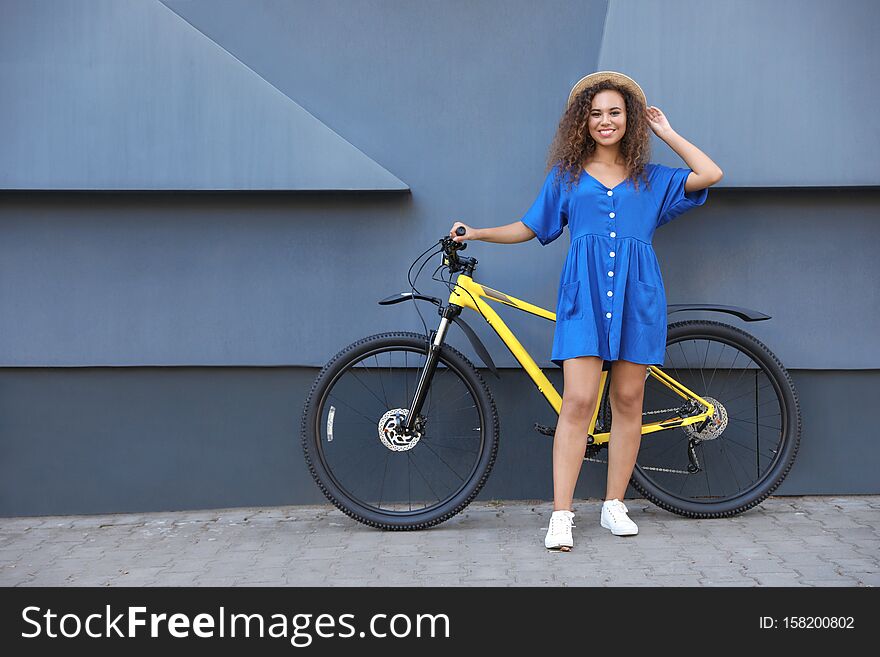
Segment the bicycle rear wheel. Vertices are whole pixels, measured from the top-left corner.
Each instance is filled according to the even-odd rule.
[[[412,436],[401,431],[427,358],[428,344],[426,336],[409,332],[394,332],[367,337],[342,350],[319,372],[305,406],[302,419],[302,444],[311,474],[327,498],[348,515],[365,524],[382,529],[402,530],[427,528],[453,517],[471,502],[487,480],[497,453],[499,429],[497,413],[491,393],[473,364],[449,344],[443,346]]]
[[[757,505],[777,488],[792,467],[800,441],[801,420],[797,394],[789,374],[775,355],[760,341],[738,328],[715,321],[691,320],[669,325],[663,371],[717,407],[714,416],[704,428],[692,425],[643,435],[631,483],[641,494],[663,508],[687,517],[708,518],[732,516]],[[648,377],[645,390],[645,422],[651,422],[682,415],[682,399],[654,377]]]

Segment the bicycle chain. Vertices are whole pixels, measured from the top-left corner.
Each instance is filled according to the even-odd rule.
[[[691,472],[684,470],[680,470],[651,466],[639,466],[643,469],[680,474],[692,474]],[[678,412],[682,411],[682,407],[677,408],[663,409],[652,411],[647,411],[643,412],[643,416],[650,415],[654,415],[662,413]],[[584,456],[584,460],[601,463],[607,463],[607,460]]]
[[[643,412],[643,415],[649,415],[663,413],[676,412],[680,412],[682,409],[682,407],[677,407],[679,408],[662,409],[654,411],[647,411]]]

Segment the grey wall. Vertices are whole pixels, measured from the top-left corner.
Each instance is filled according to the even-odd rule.
[[[407,189],[406,185],[244,64],[157,0],[67,0],[41,3],[5,2],[0,53],[4,65],[0,78],[5,91],[0,132],[4,146],[0,160],[0,187],[8,189]]]
[[[3,437],[0,469],[0,516],[151,511],[295,504],[329,504],[309,475],[299,443],[300,411],[315,372],[307,368],[27,368],[0,370],[0,429]],[[872,432],[841,430],[840,408],[868,408],[875,402],[878,379],[876,372],[794,372],[793,379],[801,395],[805,436],[793,468],[775,495],[877,493],[876,440]],[[535,387],[522,371],[508,371],[501,380],[490,378],[500,417],[501,441],[492,474],[477,499],[552,499],[552,439],[531,430],[535,422],[552,425],[555,415],[545,403],[530,405],[521,401],[533,397]],[[584,462],[575,495],[576,499],[604,497],[606,477],[605,464]],[[561,369],[547,371],[554,385],[561,389]]]
[[[612,0],[609,4],[597,70],[621,70],[641,82],[650,103],[661,107],[679,131],[716,159],[726,174],[721,187],[812,187],[877,185],[880,180],[880,117],[871,109],[880,77],[876,63],[880,58],[880,42],[875,38],[880,24],[880,3],[864,0],[836,3],[823,0],[734,0],[729,2]]]
[[[0,352],[4,366],[177,365],[323,365],[340,347],[367,333],[396,328],[424,330],[411,304],[383,308],[376,300],[406,288],[406,270],[413,259],[446,231],[452,223],[419,216],[419,201],[390,194],[356,196],[159,193],[81,194],[53,193],[0,195]],[[710,189],[707,203],[658,230],[654,240],[670,304],[711,302],[752,307],[773,317],[747,326],[792,369],[876,369],[880,364],[880,346],[876,339],[880,301],[878,190],[872,189],[778,191]],[[467,250],[480,261],[475,279],[553,311],[559,271],[570,240],[565,236],[544,249],[535,240],[515,246],[473,242]],[[549,367],[553,323],[495,305],[538,362]],[[502,367],[516,364],[488,324],[471,321]],[[431,267],[423,273],[421,291],[443,296],[444,286],[429,280]],[[437,327],[436,312],[425,315]]]
[[[807,451],[785,491],[878,492],[880,482],[867,471],[829,470],[829,434],[877,459],[862,437],[871,435],[868,417],[849,420],[847,432],[834,429],[827,400],[879,393],[878,302],[878,118],[869,109],[875,92],[877,4],[851,1],[844,12],[820,2],[492,2],[84,1],[37,3],[3,0],[0,30],[0,331],[0,395],[1,513],[161,508],[312,501],[318,491],[307,478],[288,420],[300,411],[315,371],[343,346],[371,332],[423,328],[411,306],[379,307],[375,300],[406,288],[406,268],[458,218],[478,227],[508,223],[523,215],[539,189],[546,151],[572,84],[592,70],[615,69],[634,76],[677,131],[713,157],[726,173],[706,204],[658,231],[655,239],[670,303],[711,302],[752,307],[773,317],[756,325],[714,316],[747,329],[771,347],[801,382]],[[472,243],[467,252],[480,260],[476,279],[552,310],[567,238],[548,246]],[[516,453],[489,481],[493,496],[550,498],[549,446],[529,429],[546,408],[529,383],[518,395],[533,399],[521,422],[502,416],[506,445],[528,443],[535,453]],[[549,361],[553,324],[497,307],[541,366],[562,375]],[[501,368],[515,364],[490,328],[472,322]],[[663,143],[655,139],[654,161],[685,166]],[[217,402],[232,395],[243,404],[240,414]],[[109,395],[119,386],[133,391],[125,403]],[[162,456],[172,444],[184,465]],[[421,291],[440,295],[443,286],[425,283]],[[514,391],[520,371],[500,384]],[[174,397],[194,400],[195,408],[173,403]],[[458,334],[453,343],[474,356]]]
[[[590,70],[614,68],[634,75],[680,133],[714,157],[727,174],[706,205],[657,232],[656,245],[672,303],[692,301],[754,305],[775,319],[754,329],[794,368],[877,368],[880,350],[872,338],[878,319],[878,260],[869,256],[880,235],[876,222],[877,157],[869,157],[880,131],[874,112],[859,112],[861,131],[818,132],[830,116],[816,113],[819,90],[847,108],[870,86],[844,84],[872,52],[859,38],[878,13],[875,3],[856,3],[833,19],[821,2],[721,4],[689,2],[651,3],[407,2],[179,2],[99,1],[54,3],[5,2],[13,19],[2,24],[0,83],[11,101],[0,105],[6,187],[58,188],[54,174],[82,177],[84,188],[216,189],[341,188],[339,159],[354,161],[362,189],[379,184],[382,170],[406,183],[412,192],[245,195],[3,196],[0,250],[0,307],[15,310],[0,315],[0,366],[169,365],[317,365],[366,326],[386,326],[388,312],[373,301],[403,287],[409,262],[459,218],[479,226],[506,224],[524,214],[538,190],[546,150],[571,85]],[[552,309],[567,239],[544,250],[536,243],[474,246],[485,282]],[[528,348],[548,367],[552,325],[516,320]],[[830,264],[843,258],[859,261],[860,278]],[[655,160],[683,164],[656,138]],[[836,186],[837,192],[796,191],[806,185]],[[760,196],[739,186],[782,186]],[[862,321],[839,326],[856,306]],[[836,349],[829,337],[838,334],[852,349]],[[810,36],[822,20],[822,49]],[[499,365],[513,366],[512,356],[501,353]],[[822,154],[808,158],[796,143]],[[410,310],[409,328],[422,326]],[[316,331],[315,318],[331,319]]]

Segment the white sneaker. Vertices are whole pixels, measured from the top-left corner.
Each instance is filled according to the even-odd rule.
[[[545,547],[549,549],[560,549],[564,551],[569,551],[573,546],[573,541],[571,528],[575,526],[572,522],[574,515],[572,511],[568,510],[558,510],[553,512],[549,522],[548,531],[545,538]]]
[[[615,535],[621,536],[626,535],[634,535],[638,533],[638,527],[627,515],[628,509],[621,500],[614,498],[603,503],[600,522],[601,526],[608,529]]]

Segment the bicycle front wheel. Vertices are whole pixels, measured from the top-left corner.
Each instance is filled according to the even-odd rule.
[[[706,426],[690,425],[647,434],[642,437],[631,483],[643,496],[663,508],[691,518],[712,518],[732,516],[757,505],[777,488],[792,467],[799,446],[801,421],[797,394],[789,374],[775,355],[755,337],[733,326],[708,320],[689,320],[669,325],[663,371],[715,406],[715,413]],[[654,377],[648,377],[645,391],[645,420],[653,422],[682,415],[682,399]]]
[[[399,530],[423,529],[441,523],[461,511],[475,498],[489,476],[498,448],[499,423],[492,394],[473,364],[453,347],[444,343],[412,433],[402,431],[429,353],[426,336],[409,332],[394,332],[367,337],[342,350],[321,370],[313,386],[303,412],[301,432],[302,444],[311,473],[322,492],[344,513],[365,524],[382,529]]]

